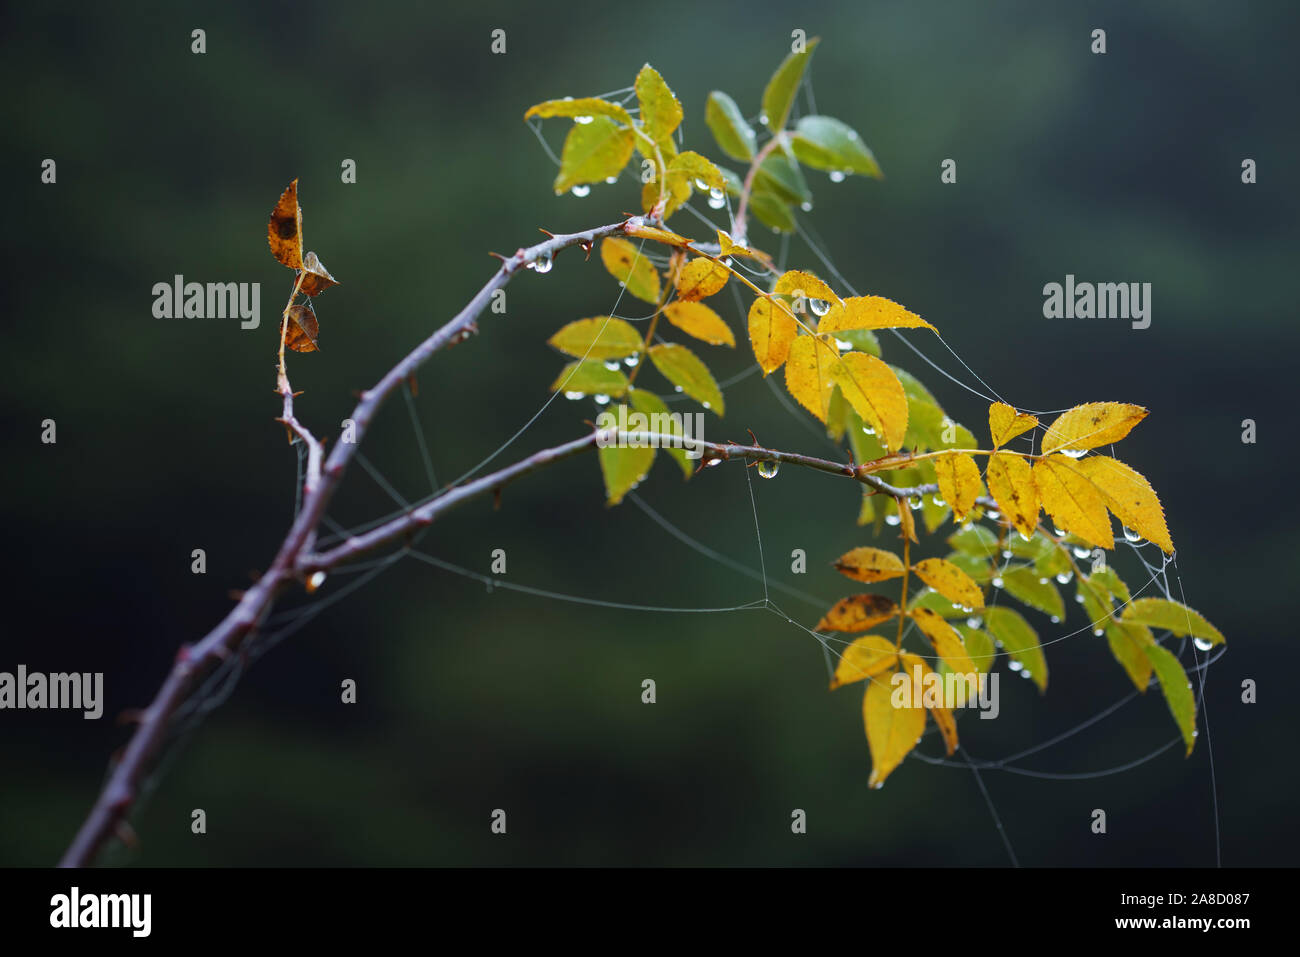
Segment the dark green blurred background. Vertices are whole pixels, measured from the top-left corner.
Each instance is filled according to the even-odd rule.
[[[285,183],[299,176],[307,242],[343,283],[319,301],[322,352],[290,361],[305,421],[332,436],[359,390],[460,306],[493,271],[486,251],[510,252],[539,234],[606,223],[637,204],[631,177],[582,199],[551,195],[552,166],[520,117],[533,101],[625,88],[645,60],[661,70],[686,107],[685,145],[718,156],[702,120],[707,92],[723,87],[751,114],[795,27],[825,38],[811,69],[818,108],[859,128],[886,171],[885,182],[811,176],[818,205],[809,218],[855,287],[894,298],[936,323],[953,349],[1010,402],[1041,410],[1112,398],[1154,410],[1120,452],[1163,494],[1187,599],[1229,635],[1229,654],[1211,670],[1200,744],[1187,761],[1174,749],[1123,774],[1049,781],[988,770],[983,777],[1022,863],[1213,865],[1216,783],[1224,865],[1294,862],[1294,527],[1294,415],[1297,93],[1294,4],[865,3],[855,4],[464,5],[260,3],[7,9],[0,48],[5,219],[3,477],[7,610],[0,669],[106,671],[107,717],[91,723],[72,713],[0,713],[0,864],[54,862],[90,804],[110,753],[126,739],[114,716],[148,701],[181,643],[200,638],[271,555],[292,514],[295,458],[274,418],[275,317],[291,278],[267,253],[264,221]],[[828,695],[823,655],[813,638],[770,614],[654,615],[566,604],[482,585],[405,560],[263,657],[169,764],[137,824],[141,848],[109,859],[147,864],[1003,864],[1008,860],[971,773],[910,761],[872,792],[857,688]],[[433,528],[422,547],[485,574],[492,548],[507,549],[510,581],[560,592],[658,606],[731,606],[761,597],[760,585],[684,547],[630,504],[605,509],[597,464],[588,456],[511,487],[499,512],[478,501]],[[573,250],[546,276],[522,275],[508,289],[508,313],[424,369],[417,406],[442,481],[478,463],[535,413],[561,363],[544,341],[562,322],[607,311],[617,287]],[[828,565],[843,549],[865,543],[852,484],[790,468],[754,488],[770,575],[831,601],[852,590]],[[1067,730],[1124,695],[1129,683],[1102,643],[1083,636],[1049,646],[1050,693],[1005,680],[999,721],[963,721],[963,743],[976,758],[999,758]],[[650,504],[710,547],[751,565],[758,559],[745,473],[729,464],[690,481],[661,461],[640,491]],[[1177,733],[1155,692],[1018,767],[1068,773],[1113,768],[1145,755]],[[179,272],[191,280],[262,282],[262,324],[153,319],[151,286]],[[1153,283],[1153,324],[1043,320],[1041,287],[1064,278]],[[754,376],[727,390],[727,420],[709,419],[706,434],[825,454],[828,448]],[[407,498],[428,491],[409,417],[397,398],[362,450]],[[921,376],[954,416],[984,435],[985,404],[885,337],[886,356]],[[595,407],[559,400],[500,461],[576,436]],[[392,507],[376,484],[355,466],[331,514],[353,525]],[[751,363],[740,318],[723,299],[743,348],[704,350],[720,379]],[[945,370],[974,381],[932,337],[912,337]],[[488,833],[493,808],[508,810],[509,836]],[[785,608],[811,626],[818,609],[781,597]],[[57,419],[58,445],[39,444],[40,420]],[[788,574],[794,547],[808,550],[809,574]],[[359,681],[359,704],[338,703],[343,678]],[[189,811],[207,811],[209,835],[190,835]],[[1259,681],[1259,704],[1239,703],[1242,679]],[[507,30],[507,55],[489,54],[490,30]],[[809,812],[809,834],[789,833],[794,807]],[[659,703],[640,704],[642,678],[657,679]],[[40,185],[43,158],[57,159],[58,185]],[[1108,811],[1109,834],[1089,833],[1092,809]],[[940,184],[940,161],[958,160],[958,184]],[[190,574],[191,549],[207,550],[207,576]],[[1242,158],[1258,161],[1258,185],[1240,183]],[[1258,445],[1240,443],[1242,419],[1258,421]],[[1108,54],[1088,52],[1095,27],[1107,29]],[[207,30],[207,55],[190,54],[193,28]],[[339,182],[342,159],[357,160],[357,184]],[[789,265],[820,268],[797,241]],[[1045,638],[1065,632],[1030,612]],[[545,127],[557,148],[567,122]]]

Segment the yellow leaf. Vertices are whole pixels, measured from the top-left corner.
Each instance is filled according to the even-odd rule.
[[[729,271],[722,265],[706,258],[696,258],[683,267],[677,278],[677,291],[680,299],[686,301],[696,301],[715,294],[723,288],[729,278]]]
[[[932,645],[936,653],[956,675],[977,675],[977,671],[966,650],[960,634],[941,616],[928,608],[914,607],[907,612]]]
[[[944,559],[938,558],[929,558],[915,564],[912,569],[927,585],[950,601],[963,606],[980,609],[984,607],[983,593],[978,584],[956,565]]]
[[[832,691],[849,684],[872,677],[892,668],[897,660],[896,648],[893,642],[879,636],[869,635],[858,638],[846,648],[838,663],[830,685]]]
[[[1065,450],[1085,450],[1116,442],[1122,439],[1148,415],[1148,409],[1135,405],[1111,402],[1082,404],[1065,412],[1047,427],[1042,443],[1042,454]]]
[[[986,469],[986,480],[990,493],[1011,524],[1026,538],[1032,537],[1037,524],[1039,501],[1031,467],[1022,457],[1013,454],[999,452],[991,456]]]
[[[1077,463],[1067,455],[1055,454],[1042,459],[1033,467],[1033,478],[1044,508],[1059,528],[1071,533],[1091,544],[1109,549],[1114,547],[1112,526],[1100,493],[1089,479],[1078,470]]]
[[[814,630],[819,631],[852,632],[861,632],[874,625],[892,618],[898,613],[897,605],[890,599],[884,596],[875,594],[857,594],[840,600],[823,616]]]
[[[734,335],[728,324],[713,310],[700,302],[674,302],[665,308],[664,313],[669,322],[690,335],[714,345],[723,344],[734,347],[735,343]]]
[[[906,395],[902,385],[889,366],[876,357],[860,352],[849,352],[830,366],[830,381],[838,386],[844,397],[863,420],[872,426],[887,451],[896,451],[901,447],[907,427],[909,409]]]
[[[623,239],[605,238],[601,245],[601,257],[607,271],[622,283],[630,294],[645,301],[657,304],[659,300],[660,283],[658,274],[650,260],[643,256],[635,245]]]
[[[578,358],[603,359],[621,358],[639,352],[643,344],[642,336],[629,322],[613,317],[593,317],[570,322],[559,330],[548,340],[548,344],[562,352]]]
[[[859,581],[868,583],[886,580],[902,576],[905,570],[904,564],[895,553],[872,547],[858,547],[847,552],[838,558],[834,564],[835,568],[847,577]]]
[[[691,180],[699,180],[707,184],[709,188],[726,189],[726,180],[716,165],[699,153],[692,151],[684,151],[676,156],[668,165],[669,174],[678,174],[686,176]]]
[[[684,247],[690,244],[690,240],[669,230],[646,225],[642,223],[629,223],[626,227],[625,231],[627,235],[647,239],[675,247]]]
[[[1174,549],[1159,499],[1149,483],[1142,475],[1123,463],[1109,456],[1095,455],[1078,460],[1077,467],[1098,489],[1105,503],[1121,522],[1155,544],[1167,553],[1172,554]]]
[[[838,351],[834,346],[819,341],[815,336],[797,336],[790,345],[785,367],[786,387],[792,397],[821,421],[826,422],[828,406],[833,385],[830,373],[834,364],[838,362]]]
[[[905,538],[910,540],[911,542],[919,544],[919,540],[917,535],[914,514],[906,502],[897,506],[897,511],[900,521],[900,538]]]
[[[598,98],[565,99],[546,101],[530,107],[523,118],[526,120],[535,116],[542,118],[592,116],[602,115],[610,117],[630,127],[633,123],[632,119],[625,108],[618,104]]]
[[[934,704],[928,708],[944,740],[947,755],[953,755],[958,744],[956,722],[949,708]],[[923,686],[935,679],[928,677],[934,673],[922,658],[915,655],[905,653],[899,656],[903,667],[906,672],[913,674],[919,669]]]
[[[635,89],[640,107],[640,120],[651,138],[657,142],[673,134],[683,117],[683,111],[680,103],[657,71],[646,63],[639,72],[635,81]]]
[[[824,301],[832,305],[838,305],[841,301],[826,283],[814,275],[805,271],[791,270],[780,275],[772,294],[791,298],[794,311],[807,313],[806,301],[812,299]]]
[[[797,334],[797,325],[795,320],[785,309],[768,299],[760,297],[755,299],[748,313],[748,331],[755,357],[765,376],[785,363]]]
[[[935,327],[897,303],[880,296],[863,296],[844,299],[841,305],[834,305],[818,322],[818,331],[823,333],[845,330],[894,328],[926,328],[939,334]]]
[[[873,764],[868,783],[870,787],[879,787],[888,776],[917,744],[925,726],[925,709],[920,703],[923,689],[916,680],[914,672],[907,672],[900,681],[911,682],[909,707],[894,708],[892,683],[877,679],[869,682],[864,698],[863,710],[866,733]]]
[[[1002,446],[1011,439],[1036,426],[1039,422],[1035,416],[1017,412],[1012,406],[998,401],[989,407],[989,426],[994,448]]]
[[[675,171],[669,171],[664,177],[664,189],[665,203],[662,216],[666,219],[691,197],[691,178],[685,174]],[[660,183],[652,181],[643,185],[642,194],[642,211],[649,213],[660,200]]]
[[[941,496],[952,507],[955,520],[960,523],[973,507],[983,488],[978,466],[972,457],[963,453],[951,453],[935,458],[934,463]]]

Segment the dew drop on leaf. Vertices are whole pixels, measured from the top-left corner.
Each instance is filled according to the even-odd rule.
[[[576,197],[581,198],[588,196],[592,188],[588,185],[576,185],[571,188],[571,194]]]
[[[844,172],[839,170],[834,170],[829,173],[829,178],[832,183],[842,183],[846,177]]]

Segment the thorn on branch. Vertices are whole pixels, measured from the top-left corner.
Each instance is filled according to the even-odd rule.
[[[501,507],[502,495],[502,488],[498,485],[493,491],[493,511],[499,511]]]

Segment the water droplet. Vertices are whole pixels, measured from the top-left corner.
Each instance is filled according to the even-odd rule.
[[[1002,558],[1009,559],[1013,557],[1013,552],[1009,549],[1003,549],[1001,553]]]
[[[809,299],[809,305],[812,312],[816,316],[820,317],[826,315],[830,309],[830,304],[828,301],[819,299]]]
[[[1059,573],[1055,576],[1055,580],[1060,584],[1066,584],[1071,581],[1073,575],[1073,571],[1064,571]]]
[[[722,459],[716,457],[709,459],[706,463],[706,467],[714,467],[718,465],[722,462]]]
[[[1019,675],[1023,678],[1028,679],[1032,678],[1031,672],[1027,669],[1022,669]]]
[[[1039,577],[1038,582],[1039,584],[1044,585],[1048,584],[1049,580],[1048,577]]]
[[[1017,672],[1023,670],[1023,664],[1019,661],[1013,658],[1007,663],[1010,670]]]
[[[581,198],[588,196],[591,191],[591,187],[588,185],[576,185],[571,188],[571,194],[576,197]]]
[[[607,394],[597,394],[593,396],[595,403],[601,405],[609,404],[610,398]]]
[[[1134,543],[1142,541],[1142,535],[1126,526],[1122,528],[1124,537],[1128,542]]]
[[[606,184],[610,184],[611,185],[617,183],[617,176],[610,176],[605,179]]]
[[[701,404],[706,410],[711,409],[711,403],[706,401],[702,401]]]
[[[702,179],[696,178],[694,182],[695,187],[698,191],[705,192],[710,190],[709,184]]]
[[[981,627],[983,623],[981,618],[977,617],[970,617],[966,622],[967,626],[973,629],[977,629]]]
[[[1060,452],[1068,457],[1075,459],[1078,459],[1087,454],[1087,450],[1075,450],[1061,449]]]
[[[846,176],[844,172],[839,170],[834,170],[829,173],[829,178],[832,183],[841,183],[845,180]]]
[[[594,118],[588,115],[589,116],[575,116],[574,119],[575,123],[582,125],[590,124]]]
[[[639,356],[627,356],[623,361],[625,366],[630,367],[635,367],[639,361]]]
[[[674,391],[677,393],[682,393],[684,390],[681,385],[674,386]]]
[[[618,360],[606,360],[603,364],[606,369],[610,371],[619,371],[620,367]]]
[[[1095,637],[1100,637],[1104,635],[1104,629],[1100,628],[1094,628],[1093,633]]]
[[[319,569],[310,576],[307,583],[309,592],[313,592],[320,588],[326,580],[326,573]]]
[[[580,391],[566,390],[564,393],[564,397],[569,400],[578,400],[583,398],[585,394]]]
[[[998,520],[1001,516],[1000,512],[996,509],[989,509],[986,514],[989,519],[994,521]]]
[[[920,510],[923,506],[923,497],[918,495],[919,496],[913,496],[908,498],[908,505],[911,510],[916,511]]]
[[[709,207],[713,209],[722,209],[726,204],[725,191],[716,187],[710,190],[708,202]]]
[[[1193,642],[1197,649],[1202,652],[1209,652],[1213,647],[1213,643],[1200,637],[1194,637]]]
[[[874,429],[867,425],[863,425],[862,429],[863,433],[870,436],[874,436],[876,434]]]
[[[892,526],[898,526],[901,521],[900,517],[896,514],[890,514],[885,517],[886,524]]]
[[[1000,589],[1004,587],[1004,580],[1000,576],[996,576],[992,579],[991,583],[994,588]]]
[[[1060,623],[1061,617],[1057,615],[1052,615],[1050,621],[1055,624]]]
[[[553,253],[547,252],[528,264],[528,268],[532,269],[538,273],[543,274],[549,272],[553,265]]]
[[[852,343],[845,340],[837,339],[835,341],[835,345],[840,352],[848,351],[852,349]]]
[[[806,201],[801,204],[801,210],[805,212],[811,212],[814,208],[811,202]]]
[[[932,497],[932,502],[935,507],[940,508],[946,507],[946,501],[941,498],[939,494],[934,494]]]
[[[762,113],[759,117],[759,123],[763,125],[768,125],[768,117],[766,113]]]
[[[962,605],[961,609],[964,613],[969,614],[973,611],[973,606]]]
[[[779,469],[779,462],[773,461],[761,461],[757,467],[758,474],[762,477],[766,479],[774,478],[778,473]]]
[[[1076,558],[1083,559],[1087,559],[1091,554],[1091,550],[1085,547],[1077,546],[1073,548],[1073,553]]]

